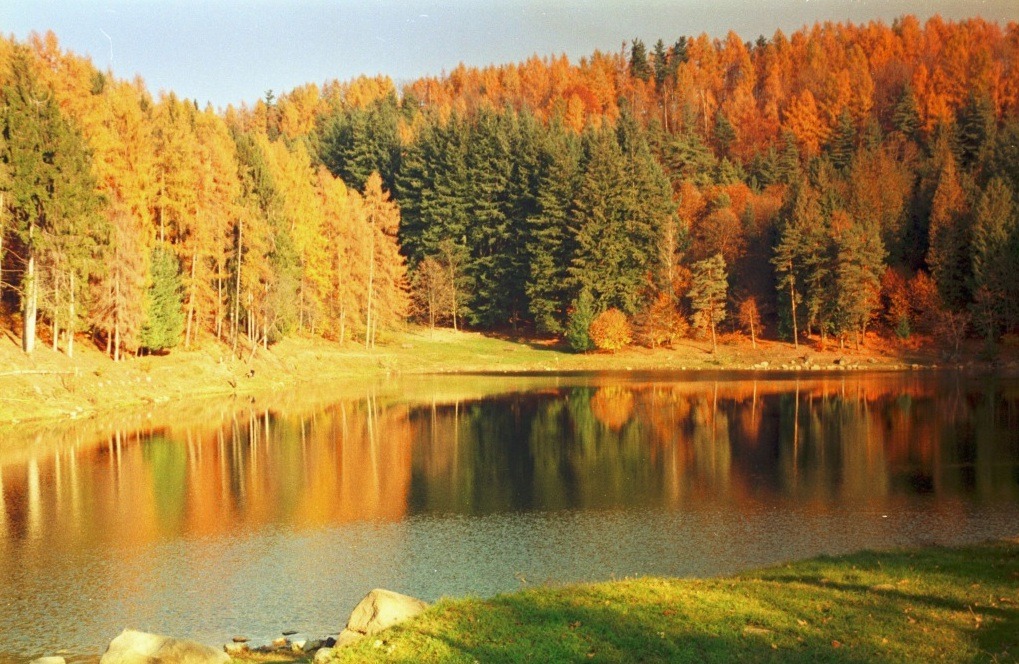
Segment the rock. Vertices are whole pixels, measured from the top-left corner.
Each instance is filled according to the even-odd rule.
[[[337,639],[334,647],[342,647],[355,642],[366,635],[364,634],[347,629],[344,629],[340,634]]]
[[[56,656],[45,656],[32,660],[31,664],[66,664],[66,660],[62,657]]]
[[[285,637],[281,637],[273,640],[270,644],[275,648],[285,648],[289,646],[289,641]]]
[[[368,593],[354,609],[347,623],[344,633],[349,631],[365,635],[375,634],[395,624],[402,622],[423,612],[429,606],[426,602],[409,596],[382,589],[374,589]],[[342,632],[337,643],[342,643],[344,634]]]
[[[246,643],[250,640],[249,639],[248,637],[240,636],[235,636],[231,638],[234,643]]]
[[[147,633],[129,629],[126,629],[111,642],[100,660],[100,664],[225,664],[231,660],[226,652],[191,641]]]
[[[224,651],[231,656],[239,656],[250,651],[246,643],[235,643],[224,644]]]
[[[323,647],[316,652],[313,661],[314,664],[324,664],[330,661],[332,658],[334,651],[333,647]]]

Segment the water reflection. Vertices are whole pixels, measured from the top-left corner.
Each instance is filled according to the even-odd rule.
[[[97,438],[84,438],[81,430],[60,433],[70,441],[35,454],[31,445],[16,446],[0,460],[0,633],[16,654],[34,655],[45,637],[14,639],[15,626],[42,620],[68,645],[94,648],[109,638],[109,625],[148,624],[181,634],[198,630],[188,608],[200,607],[203,615],[229,614],[235,622],[209,629],[215,638],[257,627],[276,630],[294,595],[267,578],[300,578],[311,584],[346,565],[349,578],[375,586],[387,578],[432,595],[512,590],[514,570],[564,580],[606,577],[605,566],[627,573],[686,574],[714,573],[829,550],[926,540],[1014,534],[1019,513],[1019,383],[1007,380],[972,381],[956,374],[773,381],[726,379],[677,382],[656,377],[549,379],[535,388],[466,399],[436,389],[430,399],[374,392],[312,407],[221,404],[198,420],[111,429]],[[331,599],[330,616],[313,619],[331,626],[365,588],[353,587]],[[909,526],[895,519],[863,527],[853,521],[863,513],[887,518],[889,512],[917,516]],[[747,542],[744,550],[719,553],[716,539],[704,533]],[[573,539],[548,548],[556,530],[574,533]],[[464,560],[468,568],[442,569]],[[648,548],[652,538],[666,548]]]

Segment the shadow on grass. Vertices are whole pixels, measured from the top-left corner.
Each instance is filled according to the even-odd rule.
[[[823,558],[771,569],[743,577],[699,581],[647,579],[610,584],[539,589],[482,600],[472,599],[439,603],[430,621],[415,622],[393,632],[393,642],[412,638],[417,650],[395,649],[387,661],[544,662],[818,662],[927,661],[936,658],[958,661],[1014,661],[1019,648],[1019,542],[1001,542],[955,549],[934,547],[911,552],[861,553],[834,559]]]

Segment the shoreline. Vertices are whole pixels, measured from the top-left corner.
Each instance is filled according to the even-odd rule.
[[[192,350],[177,350],[163,356],[133,357],[116,364],[96,349],[79,344],[75,359],[42,346],[31,357],[23,354],[12,337],[0,338],[0,366],[11,367],[0,374],[0,431],[86,419],[119,410],[186,403],[206,398],[251,396],[306,386],[323,386],[330,383],[359,384],[402,376],[511,376],[530,377],[601,372],[753,372],[766,378],[848,372],[901,372],[941,369],[1010,375],[1019,373],[1019,349],[1004,347],[994,362],[979,359],[979,348],[967,348],[963,359],[944,364],[937,349],[895,349],[880,339],[860,350],[834,348],[821,351],[809,345],[759,340],[756,348],[739,336],[726,340],[713,355],[707,342],[686,340],[669,349],[629,348],[614,354],[597,353],[575,354],[538,340],[505,338],[470,332],[417,328],[395,335],[387,344],[371,350],[317,339],[288,339],[269,349],[245,349],[243,358],[234,357],[226,346],[212,341]]]
[[[442,597],[415,618],[367,638],[331,650],[327,662],[414,661],[426,656],[429,662],[472,656],[477,662],[525,656],[538,661],[574,661],[600,654],[658,661],[749,660],[774,659],[782,653],[797,660],[840,659],[834,650],[845,649],[847,658],[864,660],[929,661],[936,656],[958,660],[1003,657],[1010,660],[1019,644],[1019,593],[1013,581],[1019,574],[1019,533],[1011,537],[957,545],[932,544],[923,546],[858,551],[833,557],[824,555],[752,569],[735,574],[701,578],[641,577],[599,582],[536,586],[489,597]],[[232,662],[311,662],[315,652],[289,652],[280,647],[271,654],[254,650],[228,652]],[[75,654],[65,651],[56,654],[72,664],[98,663],[101,654]],[[0,653],[0,663],[23,664],[31,658]],[[208,644],[211,648],[227,650],[227,644]]]

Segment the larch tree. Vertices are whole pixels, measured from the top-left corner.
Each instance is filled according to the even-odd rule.
[[[367,179],[363,197],[369,236],[368,279],[366,298],[366,317],[365,344],[368,349],[374,347],[380,330],[393,329],[406,315],[408,306],[405,261],[399,251],[397,237],[400,221],[400,210],[382,187],[382,181],[379,173],[374,173]]]
[[[96,327],[105,328],[108,352],[116,360],[121,359],[125,351],[137,348],[141,328],[145,321],[145,294],[149,278],[150,257],[153,240],[152,205],[157,196],[155,144],[152,139],[151,121],[145,109],[150,103],[145,92],[127,83],[114,83],[103,86],[101,112],[93,129],[94,168],[104,202],[103,215],[110,228],[109,259],[102,277],[96,284],[100,306]]]

